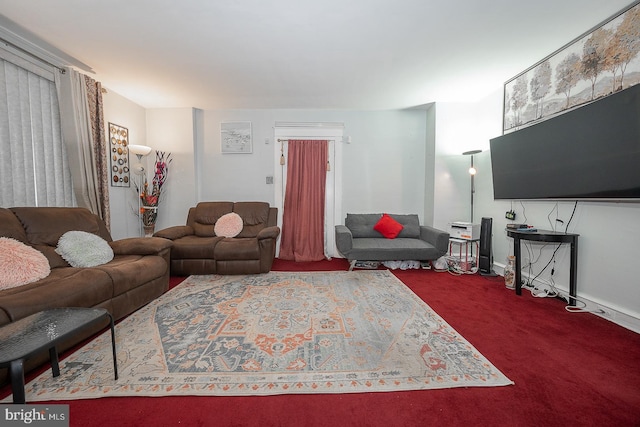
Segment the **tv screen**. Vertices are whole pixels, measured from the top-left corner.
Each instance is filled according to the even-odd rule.
[[[539,123],[490,140],[490,148],[495,199],[587,199],[640,200],[640,84]]]

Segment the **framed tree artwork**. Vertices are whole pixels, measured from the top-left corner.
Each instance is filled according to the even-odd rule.
[[[640,83],[640,0],[634,3],[561,48],[533,66],[505,83],[504,90],[503,133],[507,133],[577,108]]]

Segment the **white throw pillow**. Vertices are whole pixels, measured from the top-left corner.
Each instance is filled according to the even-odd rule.
[[[107,242],[99,236],[94,234],[82,231],[69,231],[62,235],[58,242],[56,252],[73,267],[92,267],[104,264],[112,260],[114,256],[113,250]]]

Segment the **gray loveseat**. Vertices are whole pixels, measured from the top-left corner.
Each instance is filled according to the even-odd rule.
[[[337,250],[350,261],[350,271],[354,267],[357,261],[431,261],[439,258],[448,252],[449,233],[428,226],[420,225],[418,216],[414,214],[401,215],[397,214],[388,214],[394,219],[404,226],[396,238],[386,238],[373,228],[383,215],[381,214],[347,214],[344,225],[336,225],[335,229]]]

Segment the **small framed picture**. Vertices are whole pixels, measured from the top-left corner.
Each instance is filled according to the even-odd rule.
[[[226,122],[221,124],[221,153],[252,153],[252,133],[251,122]]]

